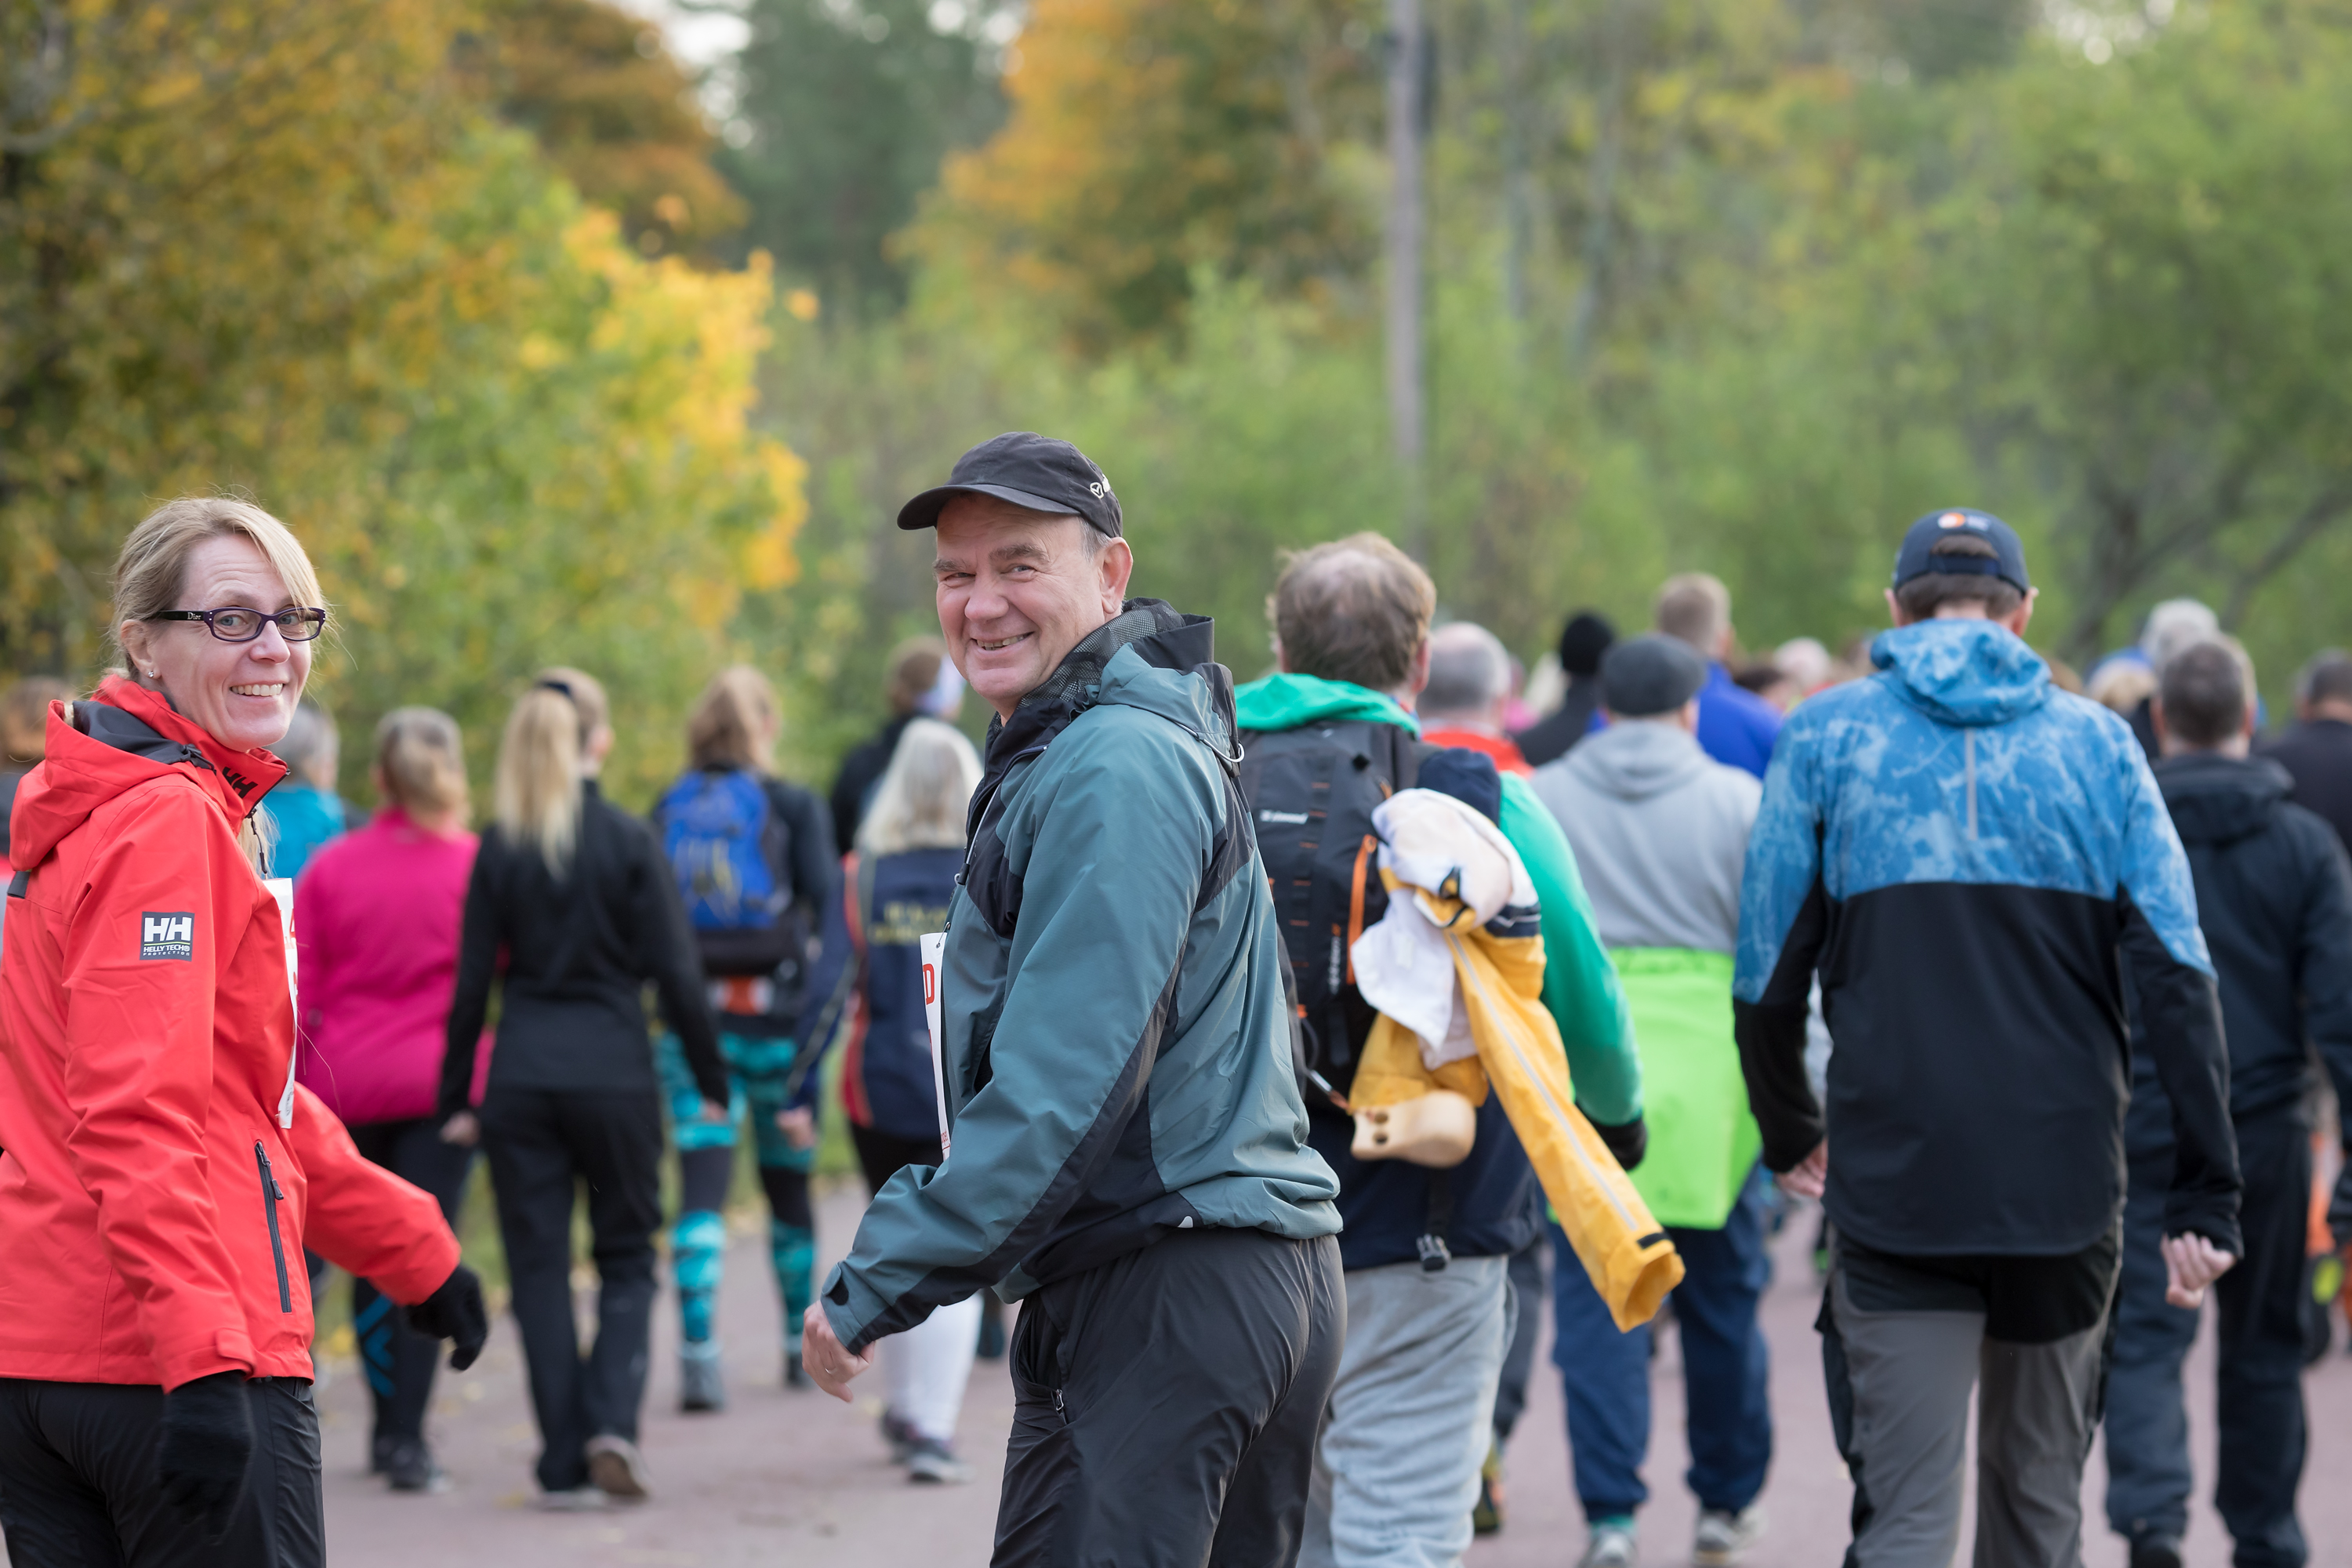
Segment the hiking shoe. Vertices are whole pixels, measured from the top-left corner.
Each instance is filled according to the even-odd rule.
[[[591,1480],[595,1488],[613,1500],[634,1503],[646,1501],[651,1495],[650,1479],[641,1453],[634,1443],[617,1435],[606,1434],[593,1437],[585,1447]]]
[[[1693,1560],[1697,1568],[1728,1568],[1763,1534],[1764,1520],[1760,1508],[1753,1505],[1737,1511],[1702,1509],[1696,1527]]]
[[[720,1359],[715,1342],[686,1345],[681,1350],[679,1409],[685,1413],[718,1412],[725,1409],[726,1400]]]
[[[881,1421],[881,1432],[890,1448],[892,1463],[908,1464],[917,1441],[917,1436],[911,1426],[893,1412],[886,1410]]]
[[[2182,1568],[2183,1560],[2179,1541],[2166,1535],[2147,1535],[2132,1540],[2129,1549],[2129,1568]]]
[[[565,1513],[599,1510],[608,1505],[606,1494],[592,1485],[564,1490],[544,1491],[538,1494],[533,1505],[541,1511]]]
[[[956,1458],[948,1444],[917,1435],[910,1441],[905,1461],[910,1480],[917,1483],[955,1485],[969,1482],[973,1476],[971,1466]]]
[[[1481,1468],[1479,1495],[1472,1514],[1474,1535],[1492,1535],[1501,1531],[1505,1520],[1501,1442],[1497,1439],[1491,1442],[1488,1455]]]
[[[377,1434],[372,1437],[368,1470],[369,1475],[382,1475],[388,1473],[394,1450],[399,1440],[390,1435]]]
[[[391,1490],[400,1492],[436,1492],[447,1490],[446,1475],[434,1461],[428,1447],[422,1439],[394,1442],[389,1452],[383,1468]]]
[[[786,1351],[784,1357],[782,1383],[789,1389],[805,1389],[814,1386],[803,1366],[802,1353],[796,1351]]]
[[[1639,1560],[1637,1538],[1633,1521],[1597,1521],[1591,1525],[1588,1545],[1576,1568],[1634,1568]]]

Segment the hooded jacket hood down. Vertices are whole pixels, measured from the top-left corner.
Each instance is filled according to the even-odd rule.
[[[236,845],[236,826],[286,770],[268,752],[231,752],[147,689],[116,679],[84,703],[52,705],[45,760],[25,782],[12,814],[11,879],[0,959],[0,1377],[174,1386],[219,1371],[310,1378],[312,1320],[301,1250],[307,1246],[405,1302],[423,1300],[455,1270],[459,1248],[431,1197],[360,1158],[341,1124],[291,1079],[294,1013],[281,906]]]

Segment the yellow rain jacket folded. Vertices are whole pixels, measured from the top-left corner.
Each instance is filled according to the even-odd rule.
[[[1545,961],[1532,885],[1508,842],[1472,808],[1430,790],[1407,790],[1381,805],[1373,820],[1381,838],[1381,875],[1391,894],[1388,916],[1360,941],[1352,954],[1360,987],[1381,1012],[1366,1044],[1348,1100],[1357,1113],[1395,1106],[1443,1089],[1482,1105],[1490,1088],[1496,1093],[1574,1249],[1621,1331],[1646,1322],[1685,1271],[1667,1235],[1574,1101],[1562,1041],[1541,995]]]

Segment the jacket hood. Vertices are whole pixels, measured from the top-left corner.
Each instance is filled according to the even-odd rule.
[[[1608,795],[1628,801],[1644,800],[1667,792],[1705,773],[1713,763],[1694,736],[1671,723],[1623,720],[1583,740],[1568,753],[1563,764],[1571,777]]]
[[[1896,696],[1937,721],[1967,728],[2007,723],[2045,705],[2053,689],[2046,664],[2022,640],[1997,623],[1972,618],[1922,621],[1882,634],[1872,645],[1872,658]]]
[[[217,801],[232,824],[240,822],[289,770],[268,751],[233,752],[173,710],[161,695],[117,676],[103,682],[90,700],[50,704],[44,761],[26,774],[11,817],[10,862],[16,870],[32,870],[100,807],[128,790],[176,771],[192,779]]]
[[[2292,793],[2293,779],[2279,763],[2263,758],[2233,758],[2212,753],[2195,753],[2159,760],[2152,770],[2179,836],[2185,843],[2227,843],[2260,830],[2270,823],[2279,805]]]
[[[1279,732],[1316,722],[1335,721],[1383,722],[1403,728],[1419,736],[1419,721],[1389,696],[1352,683],[1293,673],[1276,673],[1240,687],[1235,694],[1239,727],[1247,731]]]

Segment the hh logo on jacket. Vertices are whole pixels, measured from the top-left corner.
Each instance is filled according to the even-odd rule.
[[[191,911],[142,912],[140,956],[142,960],[193,960],[194,917]]]

